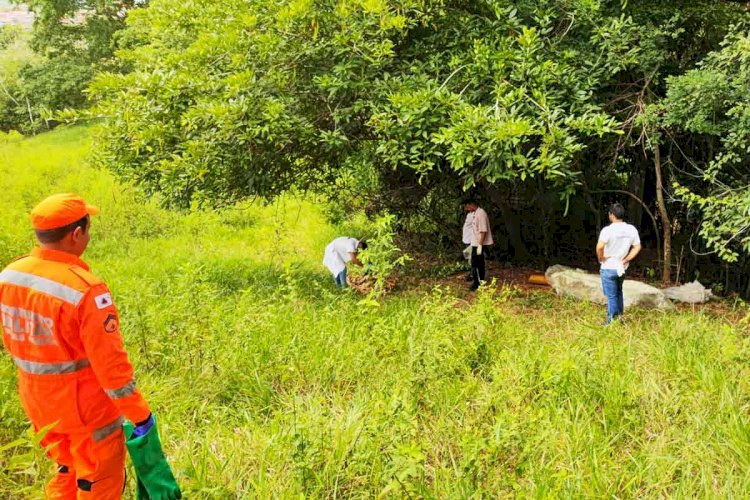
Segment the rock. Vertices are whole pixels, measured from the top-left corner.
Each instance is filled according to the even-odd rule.
[[[599,274],[591,274],[579,269],[574,269],[558,265],[550,267],[544,274],[558,295],[570,296],[600,304],[606,304],[606,299],[602,291],[601,280]],[[632,280],[625,280],[623,286],[624,304],[626,309],[632,306],[669,310],[674,309],[673,305],[661,290],[641,282]]]
[[[545,272],[545,276],[547,281],[551,283],[551,276],[559,272],[568,271],[574,270],[566,266],[560,265],[551,265]]]
[[[674,301],[695,304],[704,303],[714,298],[711,290],[704,287],[698,280],[681,286],[668,288],[663,290],[666,297]]]

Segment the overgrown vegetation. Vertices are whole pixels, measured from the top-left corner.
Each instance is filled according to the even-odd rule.
[[[18,27],[14,26],[2,26],[0,30],[0,131],[17,130],[21,129],[26,130],[25,125],[31,123],[33,119],[29,114],[30,103],[26,101],[22,91],[23,83],[20,74],[21,69],[36,59],[28,45],[28,34]]]
[[[26,215],[35,202],[52,191],[77,190],[101,207],[87,259],[111,287],[122,314],[123,335],[136,367],[138,382],[159,416],[166,450],[189,498],[354,497],[382,495],[388,497],[743,497],[750,487],[748,417],[750,340],[740,326],[702,312],[668,313],[632,312],[626,325],[600,330],[601,308],[535,293],[527,298],[511,290],[487,291],[468,304],[443,287],[389,295],[376,308],[363,306],[357,293],[339,293],[320,261],[323,247],[334,235],[353,233],[353,226],[331,227],[314,204],[285,196],[269,206],[245,202],[218,212],[167,212],[82,161],[89,148],[89,129],[60,130],[31,139],[0,136],[1,225],[0,264],[28,250],[33,242]],[[4,353],[0,358],[0,497],[39,497],[49,465],[25,435],[28,425],[16,397],[14,365]]]

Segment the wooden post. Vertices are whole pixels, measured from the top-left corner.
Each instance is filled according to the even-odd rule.
[[[654,163],[656,178],[656,191],[658,208],[662,222],[662,229],[663,235],[662,240],[663,248],[662,281],[665,285],[671,281],[671,224],[664,200],[663,191],[662,169],[659,144],[654,146]]]

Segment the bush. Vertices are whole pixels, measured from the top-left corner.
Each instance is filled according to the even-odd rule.
[[[374,225],[375,233],[372,237],[367,239],[368,247],[362,254],[362,261],[368,271],[376,279],[368,299],[372,299],[382,296],[386,290],[388,281],[398,269],[411,259],[407,254],[403,253],[394,241],[396,233],[395,226],[396,219],[394,215],[386,213],[377,218]]]
[[[26,102],[22,88],[23,83],[20,76],[20,71],[23,66],[36,59],[27,44],[28,34],[13,27],[7,26],[0,29],[0,131],[7,131],[12,129],[19,130],[25,129],[30,123],[29,115]]]
[[[20,26],[12,25],[0,25],[0,50],[4,50],[13,44],[23,36],[23,30]]]

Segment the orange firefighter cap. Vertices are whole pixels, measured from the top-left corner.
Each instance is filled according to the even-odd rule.
[[[37,230],[50,230],[60,228],[73,223],[81,219],[87,215],[95,215],[99,213],[99,207],[86,204],[84,199],[72,193],[64,193],[50,196],[41,202],[32,210],[30,214],[32,225]]]

